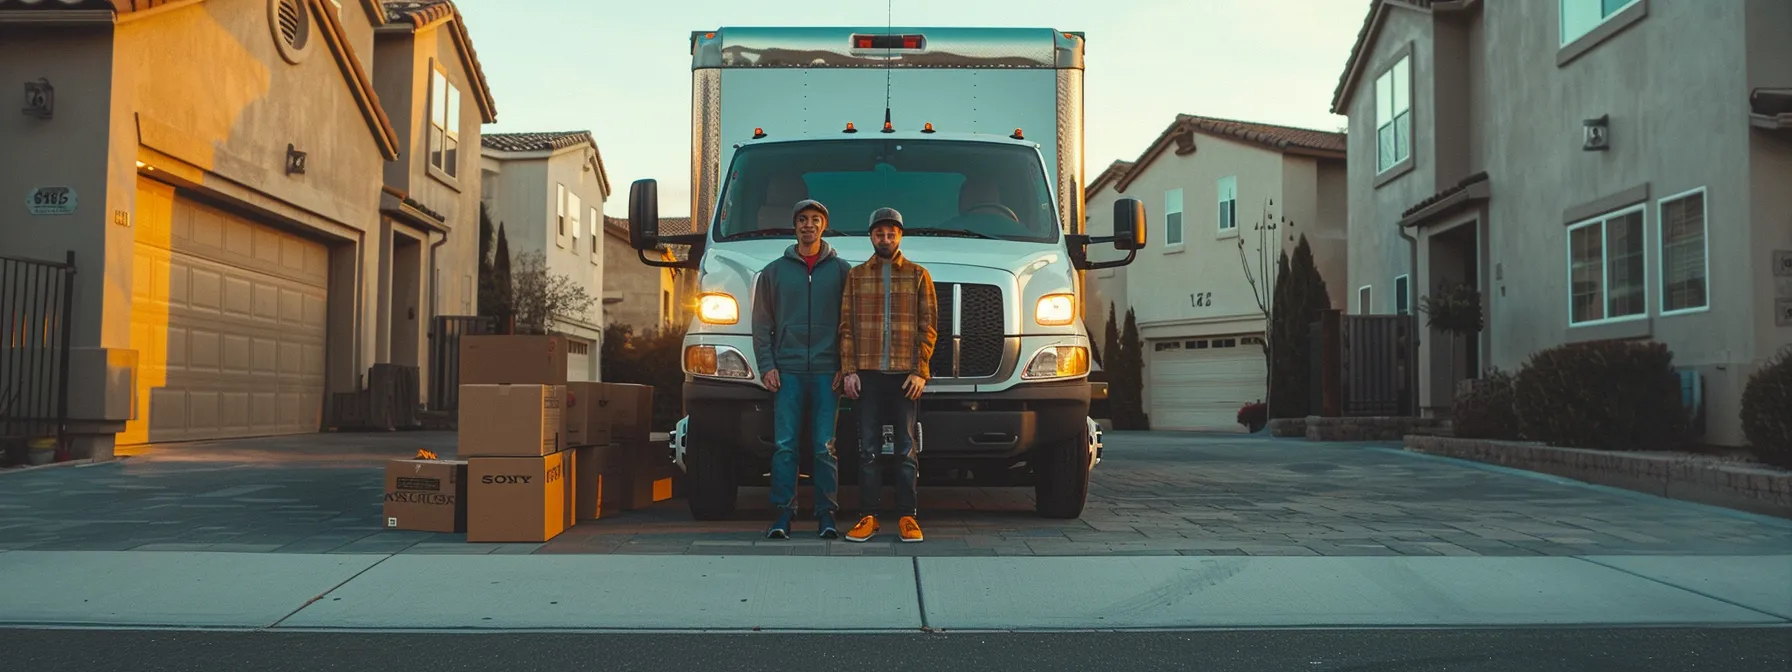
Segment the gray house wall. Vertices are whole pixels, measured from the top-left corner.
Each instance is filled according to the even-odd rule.
[[[1344,305],[1337,306],[1351,313],[1362,312],[1357,304],[1358,288],[1371,285],[1373,313],[1391,313],[1394,277],[1413,272],[1413,243],[1402,236],[1398,223],[1402,210],[1438,191],[1434,176],[1435,155],[1426,153],[1436,146],[1433,121],[1434,101],[1428,96],[1433,68],[1430,46],[1431,22],[1429,14],[1405,9],[1389,10],[1378,40],[1363,58],[1366,62],[1348,106],[1350,167],[1348,183],[1350,196],[1349,243]],[[1375,80],[1404,54],[1412,55],[1411,117],[1412,159],[1410,166],[1396,167],[1377,176],[1377,149]]]

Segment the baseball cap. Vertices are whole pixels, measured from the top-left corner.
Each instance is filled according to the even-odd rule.
[[[903,219],[901,213],[893,208],[886,207],[879,209],[872,213],[870,220],[870,228],[874,228],[880,224],[889,224],[893,225],[899,229],[903,229]]]
[[[821,202],[811,199],[805,199],[796,203],[793,208],[792,215],[793,219],[799,214],[805,210],[810,209],[816,210],[825,217],[829,216],[828,209]]]

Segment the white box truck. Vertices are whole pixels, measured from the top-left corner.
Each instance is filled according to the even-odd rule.
[[[771,394],[763,387],[751,340],[752,292],[759,272],[793,243],[792,206],[805,197],[822,201],[830,210],[827,242],[853,265],[870,256],[868,215],[880,206],[897,208],[906,219],[903,253],[931,271],[939,306],[932,377],[919,404],[921,486],[959,484],[1035,488],[1039,515],[1074,519],[1084,510],[1091,468],[1100,460],[1100,430],[1088,417],[1090,337],[1081,317],[1085,270],[1128,264],[1144,245],[1144,205],[1134,198],[1116,204],[1114,235],[1093,238],[1083,233],[1083,35],[1044,28],[926,28],[732,27],[692,33],[692,221],[695,232],[660,232],[656,182],[637,180],[630,191],[630,243],[649,265],[696,269],[696,307],[684,341],[684,417],[673,433],[674,456],[687,473],[689,509],[700,520],[731,515],[740,485],[767,484],[773,444]],[[850,400],[843,400],[835,441],[842,484],[853,484],[858,473],[857,422]],[[1127,254],[1120,260],[1090,263],[1085,248],[1110,243]],[[663,253],[668,246],[689,246],[685,259]],[[805,475],[811,456],[799,448]]]

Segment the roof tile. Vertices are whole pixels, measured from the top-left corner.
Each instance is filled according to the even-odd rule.
[[[496,119],[495,100],[470,36],[467,32],[465,22],[452,0],[381,0],[389,22],[408,22],[414,27],[421,27],[446,18],[452,18],[456,35],[465,49],[467,58],[471,65],[472,75],[476,78],[479,102],[489,124]]]
[[[561,131],[551,132],[492,133],[482,135],[482,146],[488,149],[519,152],[552,150],[561,149],[583,143],[595,144],[590,131]]]

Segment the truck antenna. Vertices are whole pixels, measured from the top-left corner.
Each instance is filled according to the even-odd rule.
[[[887,0],[886,9],[887,14],[886,21],[886,57],[885,61],[886,81],[886,102],[884,120],[884,129],[891,129],[891,61],[893,55],[889,40],[893,33],[893,0]]]

